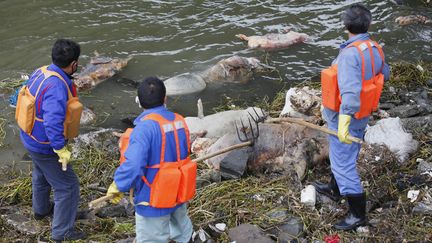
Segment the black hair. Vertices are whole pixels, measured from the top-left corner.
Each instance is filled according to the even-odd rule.
[[[140,83],[138,87],[138,91],[137,91],[140,104],[144,109],[148,109],[163,105],[166,93],[166,89],[164,84],[161,80],[156,77],[147,77]]]
[[[75,42],[71,40],[65,39],[57,39],[52,48],[52,54],[51,52],[52,62],[60,68],[64,68],[68,66],[71,62],[76,61],[77,61],[80,55],[80,45]]]
[[[372,16],[371,13],[363,4],[359,3],[354,3],[356,4],[352,4],[349,8],[344,11],[342,15],[342,19],[343,23],[348,31],[353,34],[355,34],[366,33],[368,30],[372,20]]]

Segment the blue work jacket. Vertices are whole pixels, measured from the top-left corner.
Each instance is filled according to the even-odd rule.
[[[360,108],[360,94],[362,87],[362,60],[359,51],[354,47],[347,47],[351,44],[360,40],[369,40],[370,38],[369,33],[362,33],[354,36],[342,44],[340,46],[340,51],[338,57],[331,63],[338,65],[338,71],[337,76],[340,93],[342,100],[339,112],[333,111],[324,107],[323,116],[328,123],[334,124],[338,124],[338,117],[339,113],[353,116]],[[369,50],[366,48],[363,52],[365,60],[365,79],[368,80],[372,78],[372,73],[371,58]],[[373,51],[375,66],[375,75],[380,72],[382,64],[382,60],[376,47],[372,47]],[[366,127],[369,117],[360,119],[356,119],[353,117],[350,125],[353,129]],[[389,67],[385,62],[382,71],[385,80],[389,80]]]
[[[174,113],[169,111],[164,106],[161,106],[146,110],[139,115],[134,121],[135,127],[130,136],[129,145],[125,153],[125,162],[115,171],[114,180],[119,190],[123,192],[128,192],[130,188],[134,188],[134,203],[150,202],[150,188],[142,181],[142,176],[145,175],[150,185],[153,181],[155,176],[159,169],[155,168],[147,168],[147,167],[159,164],[160,160],[162,140],[161,130],[158,123],[152,120],[142,120],[142,118],[151,113],[155,113],[160,115],[169,121],[173,121],[175,117]],[[145,217],[160,217],[174,212],[180,205],[170,208],[155,208],[150,206],[136,205],[136,213]],[[166,132],[165,162],[173,162],[177,161],[176,146],[175,142],[174,131]],[[180,155],[181,159],[185,159],[189,154],[186,133],[184,128],[178,130],[179,141],[180,145]]]
[[[54,64],[48,65],[48,70],[56,72],[61,75],[68,85],[70,87],[67,87],[62,80],[55,76],[52,76],[45,80],[40,89],[35,101],[36,113],[36,117],[43,120],[43,122],[36,120],[31,135],[36,139],[34,139],[21,130],[20,134],[21,140],[25,148],[33,152],[43,154],[54,154],[53,149],[59,150],[65,146],[67,142],[64,136],[64,122],[66,114],[66,107],[68,99],[68,92],[67,88],[69,88],[72,94],[76,97],[76,92],[69,75],[65,73],[62,69]],[[34,96],[41,82],[44,78],[44,75],[40,75],[42,70],[38,69],[32,73],[26,86],[30,87],[30,93]]]

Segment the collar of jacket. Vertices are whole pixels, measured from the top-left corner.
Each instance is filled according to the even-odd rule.
[[[61,68],[56,65],[52,63],[52,64],[49,65],[47,69],[51,71],[57,72],[59,74],[63,77],[68,84],[69,86],[72,83],[71,78],[71,76],[65,73]]]
[[[363,34],[358,34],[350,38],[345,42],[340,45],[340,49],[343,49],[352,43],[353,43],[360,40],[366,40],[370,39],[370,37],[369,33],[361,33]]]
[[[160,114],[160,112],[165,111],[168,109],[163,105],[149,109],[144,110],[134,121],[134,125],[136,126],[141,120],[141,118],[151,113],[156,113]]]

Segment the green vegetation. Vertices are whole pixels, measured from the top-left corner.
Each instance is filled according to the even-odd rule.
[[[17,204],[19,203],[23,205],[31,205],[31,177],[27,176],[23,176],[10,180],[7,184],[0,186],[0,200],[2,205],[9,204]]]
[[[432,76],[432,63],[420,62],[416,64],[410,63],[399,62],[397,63],[393,63],[390,65],[391,69],[391,76],[389,81],[387,81],[385,87],[392,86],[396,88],[405,88],[409,89],[416,88],[420,86],[425,86],[427,82]]]
[[[22,85],[25,80],[22,78],[20,79],[8,79],[0,80],[0,91],[6,92],[8,93],[13,91]]]
[[[226,95],[223,95],[220,100],[219,105],[213,108],[212,109],[213,112],[216,113],[224,111],[231,110],[243,109],[247,107],[247,105],[245,101],[240,99],[239,97],[230,97]]]
[[[251,176],[244,179],[224,181],[220,183],[207,186],[199,189],[195,198],[190,204],[189,211],[191,218],[195,225],[203,227],[210,223],[224,222],[230,227],[234,227],[239,224],[247,222],[259,225],[263,228],[270,228],[286,219],[285,216],[272,218],[271,214],[279,211],[286,212],[288,205],[282,203],[283,199],[287,197],[295,198],[292,192],[287,184],[288,180],[283,177],[271,180],[265,177],[255,177]]]
[[[76,159],[71,162],[73,164],[75,172],[77,173],[80,180],[81,190],[81,197],[86,198],[92,200],[99,197],[105,195],[102,193],[100,193],[94,190],[89,189],[89,185],[93,184],[97,184],[98,186],[107,188],[111,184],[114,171],[119,164],[118,158],[113,158],[108,155],[105,151],[98,150],[90,147],[80,153]]]
[[[5,146],[4,140],[6,136],[6,127],[5,127],[7,123],[7,120],[4,118],[0,117],[0,148],[4,146]]]

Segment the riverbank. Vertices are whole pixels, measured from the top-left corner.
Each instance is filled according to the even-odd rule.
[[[233,229],[240,225],[251,224],[260,228],[247,227],[249,233],[253,230],[264,239],[274,242],[278,237],[281,243],[292,239],[322,242],[329,236],[338,237],[346,241],[375,242],[427,242],[432,240],[432,175],[424,172],[431,171],[432,155],[432,127],[425,118],[432,115],[427,108],[432,97],[432,63],[402,64],[392,64],[392,79],[386,83],[381,102],[382,112],[374,115],[371,125],[384,117],[397,115],[403,119],[408,119],[404,126],[420,144],[418,150],[402,163],[385,147],[372,147],[373,155],[380,155],[379,160],[371,154],[361,154],[359,161],[359,169],[368,197],[368,209],[369,225],[356,231],[344,232],[332,230],[331,224],[346,213],[347,208],[344,202],[337,203],[318,195],[316,205],[312,208],[300,203],[300,189],[318,179],[328,179],[329,169],[327,163],[314,164],[309,167],[299,190],[292,178],[273,174],[249,174],[240,179],[211,183],[212,179],[199,189],[189,208],[195,231],[206,237],[206,241],[228,242]],[[101,210],[88,211],[87,205],[89,201],[104,195],[103,191],[111,184],[113,172],[118,165],[118,153],[115,148],[117,139],[109,134],[116,130],[109,130],[84,147],[72,162],[80,179],[81,189],[80,209],[86,212],[86,219],[77,221],[77,228],[86,231],[89,235],[88,240],[99,242],[113,242],[123,239],[131,239],[134,235],[134,219],[127,206],[108,206]],[[0,237],[7,242],[34,241],[41,237],[49,237],[49,219],[37,222],[31,217],[31,178],[29,173],[14,170],[13,165],[3,169],[2,177],[10,181],[0,187],[1,216],[0,225]],[[284,105],[286,90],[283,90],[274,97],[264,99],[256,105],[267,111],[274,117],[278,116]],[[230,107],[242,108],[244,102],[229,100],[218,111]],[[209,172],[208,166],[203,163],[199,165],[199,174],[203,175]],[[418,190],[419,194],[414,201],[407,197],[408,191]],[[227,229],[223,230],[214,227],[218,223],[226,224]],[[301,84],[316,87],[317,83],[305,82]],[[11,222],[16,222],[14,227]],[[241,234],[241,229],[236,233]]]

